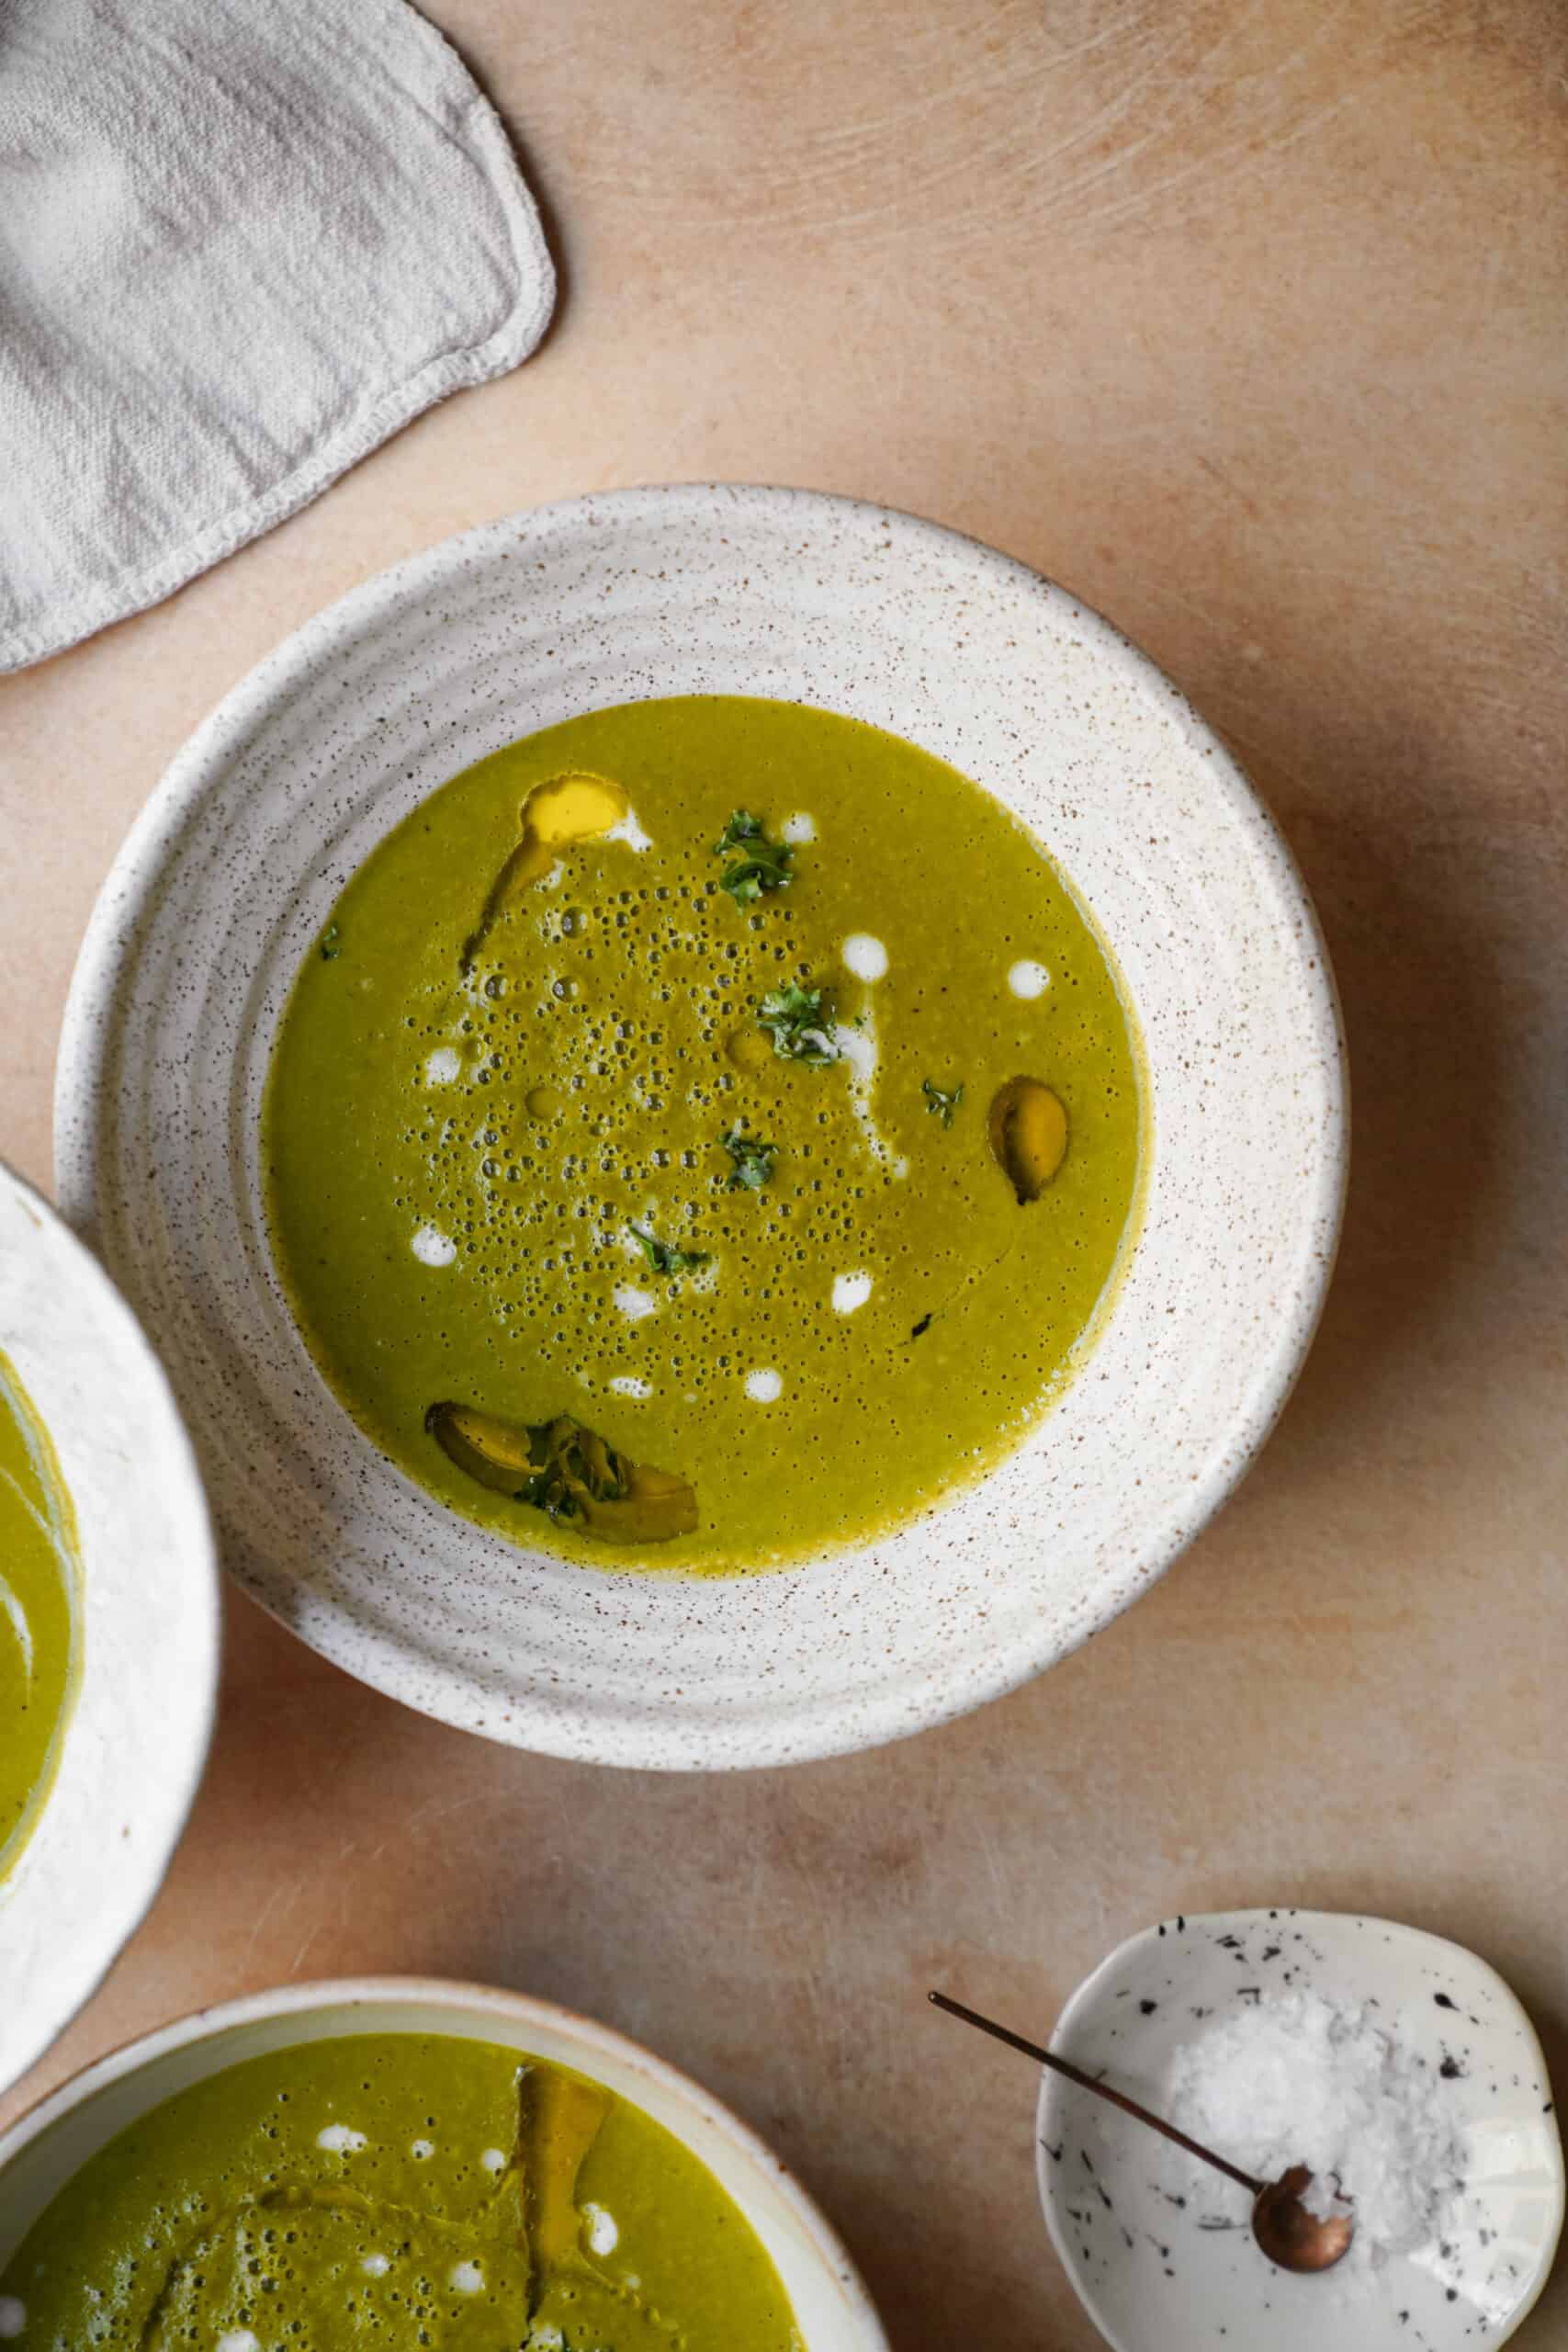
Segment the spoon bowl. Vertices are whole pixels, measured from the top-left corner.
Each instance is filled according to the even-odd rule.
[[[1330,2269],[1348,2253],[1354,2233],[1354,2221],[1347,2211],[1320,2217],[1312,2212],[1303,2200],[1314,2177],[1305,2165],[1294,2165],[1274,2183],[1261,2186],[1253,2204],[1251,2223],[1254,2238],[1265,2256],[1281,2269],[1305,2275]]]

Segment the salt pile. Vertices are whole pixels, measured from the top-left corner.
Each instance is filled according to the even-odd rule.
[[[1168,2088],[1172,2120],[1262,2181],[1277,2179],[1292,2165],[1306,2165],[1315,2177],[1304,2201],[1321,2216],[1337,2209],[1335,2187],[1354,2212],[1353,2260],[1410,2251],[1439,2233],[1445,2213],[1461,2191],[1462,2152],[1449,2086],[1424,2058],[1399,2044],[1365,2007],[1340,2007],[1314,1993],[1289,1993],[1218,2016],[1174,2057]]]

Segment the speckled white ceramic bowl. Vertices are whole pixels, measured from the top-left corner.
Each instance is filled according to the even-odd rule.
[[[318,616],[240,685],[181,752],[125,845],[95,913],[70,997],[56,1096],[60,1195],[155,1330],[197,1440],[233,1569],[254,1594],[334,1661],[411,1704],[498,1740],[642,1768],[767,1765],[869,1746],[953,1716],[1050,1665],[1145,1590],[1232,1490],[1280,1411],[1313,1332],[1335,1250],[1347,1154],[1342,1051],[1333,988],[1314,920],[1288,853],[1226,752],[1150,663],[1066,594],[987,548],[907,515],[803,492],[693,486],[589,497],[482,528],[406,562]],[[773,695],[844,712],[900,733],[972,775],[1037,830],[1111,940],[1143,1026],[1151,1120],[1144,1224],[1130,1266],[1084,1371],[1033,1435],[988,1478],[894,1537],[789,1573],[721,1582],[564,1565],[461,1522],[386,1464],[326,1391],[293,1326],[270,1263],[258,1182],[259,1106],[274,1029],[299,962],[348,876],[423,796],[481,754],[589,707],[698,690]]]
[[[152,1903],[185,1824],[205,1762],[219,1677],[220,1602],[214,1545],[195,1459],[159,1363],[101,1267],[38,1194],[0,1164],[0,1343],[51,1436],[75,1512],[81,1548],[81,1679],[52,1789],[14,1869],[0,1883],[0,2087],[11,2082],[41,2054],[92,1992]]]
[[[63,2184],[101,2147],[146,2111],[191,2084],[243,2060],[303,2042],[368,2032],[412,2032],[481,2040],[574,2068],[636,2105],[676,2136],[717,2177],[768,2250],[792,2304],[804,2352],[887,2352],[886,2339],[851,2257],[810,2199],[768,2148],[719,2101],[682,2073],[614,2030],[551,2004],[512,1992],[438,1980],[369,1978],[281,1987],[195,2014],[145,2037],[82,2072],[0,2137],[0,2271]]]
[[[1266,2262],[1250,2236],[1248,2195],[1214,2173],[1179,2204],[1164,2142],[1061,2077],[1043,2074],[1037,2130],[1040,2191],[1052,2239],[1086,2307],[1115,2352],[1453,2352],[1506,2342],[1536,2302],[1552,2266],[1564,2212],[1563,2155],[1542,2052],[1527,2014],[1501,1977],[1472,1952],[1427,1933],[1377,1918],[1275,1908],[1179,1918],[1145,1931],[1117,1950],[1071,1997],[1049,2046],[1156,2111],[1175,2051],[1247,1999],[1292,1988],[1348,2007],[1375,2002],[1382,2029],[1437,2072],[1466,2149],[1463,2212],[1444,2238],[1371,2267],[1350,2261],[1320,2278],[1291,2277]]]

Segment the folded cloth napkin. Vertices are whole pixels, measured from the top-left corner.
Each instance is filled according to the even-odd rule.
[[[152,603],[291,513],[437,399],[517,366],[544,334],[555,284],[537,215],[496,115],[442,36],[401,0],[0,0],[0,671],[24,666]]]

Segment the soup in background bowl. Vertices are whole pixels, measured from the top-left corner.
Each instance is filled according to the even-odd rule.
[[[96,1261],[37,1193],[0,1164],[0,2087],[37,2060],[96,1987],[152,1900],[183,1828],[205,1761],[219,1673],[219,1593],[214,1550],[198,1473],[163,1372],[132,1317]]]
[[[318,2334],[324,2317],[367,2340],[417,2340],[441,2352],[508,2345],[667,2352],[886,2352],[886,2340],[852,2265],[813,2205],[761,2143],[708,2094],[632,2042],[554,2006],[481,1987],[390,1978],[280,1988],[180,2021],[96,2064],[0,2139],[0,2313],[22,2352],[63,2352],[91,2341],[156,2347],[198,2342],[237,2351]]]
[[[126,845],[95,915],[72,991],[56,1102],[61,1192],[158,1332],[197,1437],[236,1574],[308,1642],[400,1700],[491,1737],[602,1762],[706,1768],[780,1762],[869,1745],[953,1716],[1059,1658],[1157,1577],[1233,1487],[1274,1421],[1310,1341],[1336,1248],[1347,1151],[1341,1036],[1320,934],[1290,856],[1231,759],[1155,668],[1066,594],[992,551],[912,518],[807,492],[692,486],[588,498],[486,527],[399,567],[313,621],[231,695],[176,761]],[[844,1366],[914,1363],[937,1331],[876,1326],[911,1290],[856,1247],[792,1294],[773,1345],[740,1365],[734,1285],[757,1279],[759,1235],[807,1183],[799,1081],[846,1133],[858,1015],[889,1049],[858,1098],[892,1160],[997,1183],[985,1211],[1037,1238],[1069,1207],[1093,1123],[1048,1044],[1065,996],[1023,896],[1053,899],[1122,1029],[1103,1034],[1130,1133],[1071,1342],[1047,1364],[1037,1284],[995,1285],[992,1315],[944,1359],[955,1397],[1005,1367],[996,1423],[913,1418],[890,1370],[857,1398],[856,1442],[916,1447],[857,1487],[784,1391],[785,1343],[802,1390],[813,1329]],[[485,1083],[464,1057],[496,1014],[491,1079],[544,1120],[571,1059],[535,1070],[502,1013],[587,978],[525,892],[529,793],[578,775],[621,791],[654,850],[616,842],[591,857],[657,858],[677,836],[687,870],[653,887],[703,888],[710,961],[747,960],[745,985],[714,1025],[728,1057],[685,1193],[649,1170],[657,1137],[615,1119],[576,1197],[524,1180],[519,1133],[430,1126],[444,1086]],[[334,1298],[308,1263],[314,1217],[351,1214],[322,1171],[364,1159],[359,1055],[375,1048],[353,992],[361,981],[400,1006],[411,1155],[491,1157],[457,1217],[405,1160],[375,1212],[389,1220]],[[529,1343],[479,1349],[460,1260],[517,1196],[609,1234],[585,1291],[531,1295]],[[984,955],[996,991],[921,1059],[897,991]],[[728,729],[739,703],[768,711],[752,764],[716,737],[661,775],[649,741],[691,697]],[[645,1468],[662,1474],[670,1567],[624,1565],[599,1535]],[[835,794],[827,737],[872,741],[915,817],[907,838],[867,817],[867,780]],[[758,1431],[731,1536],[688,1553],[746,1418]],[[643,901],[594,903],[588,856],[542,892],[552,909],[635,929]],[[688,1399],[613,1390],[674,1373],[678,1329],[715,1342]],[[759,954],[821,922],[808,952],[777,961],[798,995],[769,1023]],[[939,767],[989,848],[975,859],[913,782]],[[649,1365],[613,1293],[650,1296],[664,1353]],[[879,857],[896,878],[909,928],[886,937],[873,909]],[[818,1032],[840,1048],[832,1066],[786,1068],[774,1044]],[[413,1284],[432,1305],[406,1384],[394,1364]],[[414,908],[422,940],[384,953],[374,935],[394,900]],[[480,993],[446,1036],[431,942],[445,974]],[[934,1238],[918,1207],[904,1223],[964,1272],[962,1216]],[[1025,1144],[1040,1190],[1021,1204],[1003,1174]],[[310,1023],[330,1067],[296,1088]],[[442,824],[424,885],[405,846]],[[797,794],[768,742],[786,742],[812,788]],[[975,908],[987,872],[996,876],[996,940]],[[511,1487],[460,1484],[477,1456]],[[728,1185],[773,1145],[764,1183]],[[604,1035],[606,1085],[631,1040]],[[333,1078],[360,1108],[333,1124]],[[762,1051],[756,1083],[728,1049]],[[552,1353],[540,1317],[572,1328]]]
[[[80,1678],[82,1596],[79,1540],[73,1510],[51,1437],[9,1361],[0,1354],[0,1885],[19,1860],[53,1783]]]

